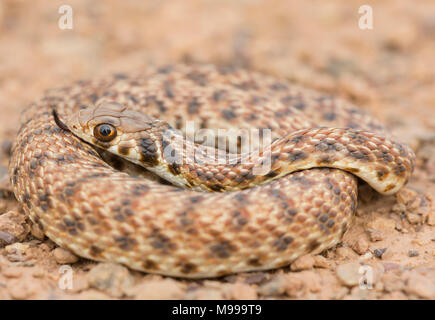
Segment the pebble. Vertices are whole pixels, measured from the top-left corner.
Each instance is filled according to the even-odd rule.
[[[103,291],[113,297],[122,297],[126,292],[133,284],[133,279],[128,269],[120,265],[111,263],[100,263],[91,269],[91,271],[87,274],[89,287],[97,289]]]
[[[396,199],[398,203],[403,204],[406,206],[414,199],[418,196],[418,193],[415,191],[411,189],[407,188],[403,188],[397,193],[396,194]]]
[[[18,213],[14,211],[10,211],[0,215],[0,247],[8,245],[14,242],[19,242],[25,240],[30,230],[29,226],[26,222],[25,217],[23,214]]]
[[[393,205],[392,210],[394,212],[400,215],[401,215],[406,212],[406,208],[405,204],[401,203],[397,203]]]
[[[39,247],[42,251],[47,252],[51,251],[53,248],[53,247],[46,243],[41,243],[39,246]]]
[[[5,247],[5,251],[7,255],[8,260],[12,262],[19,262],[26,261],[29,257],[26,256],[26,253],[29,247],[29,245],[17,242],[12,244]]]
[[[0,247],[2,247],[9,244],[16,242],[17,242],[17,240],[15,236],[8,232],[2,231],[0,231]]]
[[[422,222],[422,216],[418,214],[410,212],[406,212],[406,217],[409,222],[409,223],[414,224],[421,224]]]
[[[373,252],[374,255],[379,258],[382,258],[383,254],[386,252],[387,248],[382,248],[380,249],[375,249]]]
[[[396,197],[398,204],[407,207],[405,212],[407,220],[412,224],[422,224],[426,218],[430,214],[429,201],[427,197],[413,190],[405,188],[396,193]]]
[[[353,246],[352,248],[359,254],[361,255],[365,254],[368,250],[369,246],[369,244],[366,239],[362,238],[360,238]]]
[[[77,256],[70,251],[62,248],[57,248],[52,251],[53,256],[57,263],[62,265],[65,264],[72,264],[78,261],[79,259]]]
[[[416,250],[409,250],[408,255],[410,257],[414,257],[419,256],[419,252]]]
[[[308,254],[306,255],[304,255],[296,259],[291,265],[290,269],[293,271],[300,271],[305,270],[312,269],[315,261],[312,255]]]
[[[329,260],[324,257],[320,255],[316,255],[315,257],[314,255],[314,267],[319,268],[329,268]]]
[[[359,272],[360,268],[360,264],[355,262],[353,262],[344,264],[338,266],[336,270],[336,274],[341,283],[346,286],[350,287],[358,285],[360,279],[362,275]]]

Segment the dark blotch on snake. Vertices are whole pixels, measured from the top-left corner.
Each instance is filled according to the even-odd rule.
[[[159,268],[158,269],[158,264],[152,260],[148,259],[144,261],[143,265],[144,269],[149,270],[158,270]]]
[[[139,149],[141,156],[141,160],[145,165],[153,167],[154,166],[158,164],[158,162],[157,147],[152,139],[148,138],[141,138],[139,142]]]
[[[94,245],[91,245],[90,249],[90,253],[93,257],[97,257],[101,255],[101,254],[104,250]]]
[[[234,252],[238,249],[228,241],[222,241],[222,242],[218,244],[211,247],[210,249],[213,254],[219,258],[223,258],[221,259],[227,258]]]
[[[182,273],[187,274],[189,274],[196,271],[198,267],[195,264],[187,262],[183,262],[179,263],[179,265],[180,268]]]

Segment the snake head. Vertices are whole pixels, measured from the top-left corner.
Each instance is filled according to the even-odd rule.
[[[134,110],[130,110],[125,106],[119,103],[111,101],[106,101],[93,106],[81,107],[79,111],[72,114],[65,120],[65,126],[75,135],[85,141],[93,145],[101,148],[134,162],[141,158],[140,151],[141,140],[153,141],[166,129],[170,128],[167,123],[150,117]]]

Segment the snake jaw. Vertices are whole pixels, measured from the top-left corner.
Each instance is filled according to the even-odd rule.
[[[66,131],[70,131],[68,127],[65,123],[61,121],[55,109],[53,109],[52,112],[52,114],[54,118],[55,123],[62,129]]]

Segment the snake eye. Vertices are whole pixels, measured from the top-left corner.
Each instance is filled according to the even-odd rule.
[[[94,127],[94,136],[99,140],[103,142],[109,142],[113,140],[117,135],[117,131],[115,127],[113,125],[109,124],[100,124]]]

